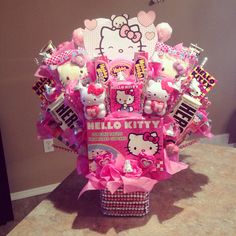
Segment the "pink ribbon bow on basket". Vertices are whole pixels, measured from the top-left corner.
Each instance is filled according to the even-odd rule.
[[[126,24],[125,24],[121,27],[120,32],[120,37],[124,38],[126,37],[132,41],[132,42],[137,43],[139,41],[140,41],[142,35],[141,34],[139,31],[133,31],[130,26],[129,26]]]

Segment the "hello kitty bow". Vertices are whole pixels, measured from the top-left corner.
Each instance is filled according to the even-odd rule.
[[[126,89],[125,94],[128,95],[134,96],[135,92],[134,94],[134,90],[130,89],[132,90],[127,90]]]
[[[156,144],[157,144],[159,140],[158,136],[152,136],[153,133],[146,132],[145,134],[144,132],[143,139],[144,141],[148,141],[153,143]]]
[[[101,95],[104,91],[104,88],[98,87],[97,88],[94,84],[90,84],[88,87],[88,94],[92,94],[96,96],[97,96]]]
[[[120,37],[124,38],[126,37],[131,40],[131,41],[135,43],[139,41],[140,41],[140,40],[142,36],[140,32],[138,31],[132,30],[131,27],[132,27],[133,29],[135,25],[134,25],[130,27],[131,26],[129,26],[126,24],[124,24],[120,29],[120,33],[119,31]]]

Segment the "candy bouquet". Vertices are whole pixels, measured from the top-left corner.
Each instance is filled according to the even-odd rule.
[[[188,167],[179,160],[179,149],[194,143],[199,137],[211,137],[207,108],[210,103],[205,95],[215,86],[216,81],[203,67],[207,59],[199,62],[199,55],[203,50],[195,44],[187,48],[181,44],[172,47],[164,43],[171,37],[172,29],[166,22],[154,26],[155,14],[152,10],[147,13],[140,11],[136,17],[131,18],[126,14],[118,16],[114,15],[109,19],[101,18],[84,21],[85,28],[76,29],[73,33],[71,41],[65,42],[56,47],[50,41],[40,52],[42,59],[39,67],[35,74],[36,80],[33,89],[41,100],[41,112],[37,127],[40,139],[55,138],[63,142],[60,148],[76,153],[78,157],[77,166],[78,173],[84,175],[88,180],[80,194],[88,190],[100,190],[102,212],[107,215],[134,216],[141,216],[147,214],[149,207],[149,193],[156,183],[169,178],[174,174]]]

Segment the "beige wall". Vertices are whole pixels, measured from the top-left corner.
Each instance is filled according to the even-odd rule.
[[[32,60],[37,54],[42,45],[50,39],[56,44],[70,39],[73,29],[83,25],[83,20],[87,18],[104,17],[109,17],[113,14],[128,13],[133,17],[140,10],[155,10],[158,16],[156,22],[167,21],[172,25],[174,32],[170,44],[183,42],[187,45],[192,42],[197,43],[204,48],[209,59],[206,69],[214,75],[219,81],[215,90],[209,96],[213,104],[210,109],[211,117],[213,121],[213,133],[230,132],[232,141],[236,141],[236,132],[235,128],[236,112],[235,98],[236,82],[235,50],[234,46],[236,41],[236,30],[234,26],[236,19],[236,0],[166,0],[163,4],[148,6],[149,0],[64,0],[57,1],[53,0],[15,0],[7,1],[1,1],[0,20],[1,31],[0,36],[0,47],[1,57],[0,69],[1,73],[0,86],[1,102],[0,119],[11,191],[13,192],[58,182],[73,170],[75,166],[75,156],[63,152],[43,153],[42,143],[36,139],[35,123],[39,109],[39,101],[30,89],[34,79],[33,74],[36,68]]]

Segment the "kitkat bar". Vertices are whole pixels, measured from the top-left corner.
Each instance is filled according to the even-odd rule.
[[[146,52],[137,52],[136,54],[135,52],[134,61],[135,61],[134,66],[134,73],[137,80],[140,81],[144,80],[147,75],[148,65],[148,53]]]
[[[201,105],[201,103],[196,99],[188,95],[184,94],[181,100],[176,107],[172,113],[173,118],[175,119],[179,126],[180,132],[181,133],[183,133],[194,117],[195,114],[198,109]]]

